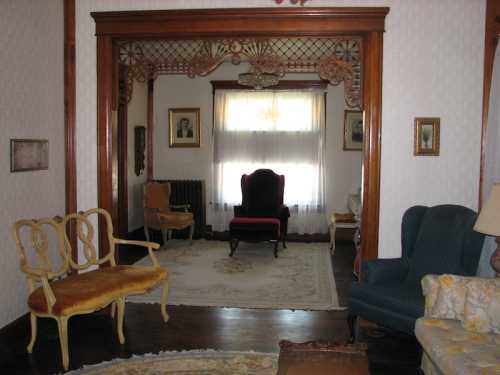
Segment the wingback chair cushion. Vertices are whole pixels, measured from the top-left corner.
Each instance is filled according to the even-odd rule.
[[[361,268],[364,283],[356,282],[352,284],[348,302],[351,315],[358,316],[393,329],[413,334],[415,320],[424,314],[425,301],[422,293],[421,280],[426,274],[437,274],[450,273],[462,275],[475,275],[482,247],[484,236],[472,230],[477,214],[468,208],[456,205],[440,205],[432,207],[415,206],[408,209],[403,216],[402,225],[402,257],[397,259],[378,259],[362,262]]]

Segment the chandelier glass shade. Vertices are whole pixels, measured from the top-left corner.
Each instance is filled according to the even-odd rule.
[[[250,71],[252,72],[243,73],[239,74],[238,78],[238,83],[241,85],[248,86],[252,87],[257,90],[263,89],[263,88],[277,85],[279,82],[279,75],[272,73],[265,73],[257,71]]]

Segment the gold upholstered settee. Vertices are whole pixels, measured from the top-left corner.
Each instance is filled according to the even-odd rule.
[[[161,310],[164,321],[168,320],[166,305],[168,290],[167,270],[160,266],[153,252],[159,245],[151,242],[122,240],[114,237],[111,217],[107,211],[97,208],[80,213],[68,215],[62,218],[31,220],[18,220],[13,227],[13,232],[20,259],[20,268],[27,278],[29,290],[28,303],[31,322],[31,338],[27,350],[31,353],[36,339],[37,331],[37,317],[50,317],[57,321],[64,370],[69,368],[68,333],[67,326],[69,318],[74,315],[91,313],[111,304],[111,314],[116,320],[119,343],[124,344],[123,325],[125,299],[128,295],[144,293],[157,285],[162,285]],[[117,265],[115,258],[115,245],[143,246],[147,248],[152,262],[152,266]],[[99,217],[105,219],[100,221],[106,226],[106,239],[109,243],[110,252],[99,259],[94,243],[96,234],[92,223]],[[72,222],[76,227],[77,237],[83,253],[82,262],[77,262],[72,259],[72,250],[66,230]]]

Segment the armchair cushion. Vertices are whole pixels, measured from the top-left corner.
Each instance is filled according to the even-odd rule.
[[[156,285],[167,277],[167,271],[163,268],[119,265],[121,266],[108,267],[75,275],[51,282],[50,285],[57,300],[53,308],[53,313],[59,316],[63,315],[68,316],[78,313],[95,310],[121,297],[131,294],[144,292]],[[47,302],[41,286],[31,293],[28,299],[28,306],[34,311],[40,313],[47,313]]]
[[[408,271],[408,264],[406,260],[399,258],[393,259],[376,259],[367,261],[363,261],[361,266],[362,270],[362,274],[365,281],[370,284],[381,284],[391,282],[401,282],[406,278]]]

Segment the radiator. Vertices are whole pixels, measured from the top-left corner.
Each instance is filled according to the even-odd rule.
[[[190,204],[191,206],[190,211],[193,212],[195,223],[195,227],[194,238],[200,238],[204,237],[204,234],[206,222],[205,191],[205,181],[201,180],[155,180],[158,182],[169,182],[171,186],[170,205]],[[180,238],[186,238],[188,234],[188,229],[180,231],[174,231],[173,236]]]

